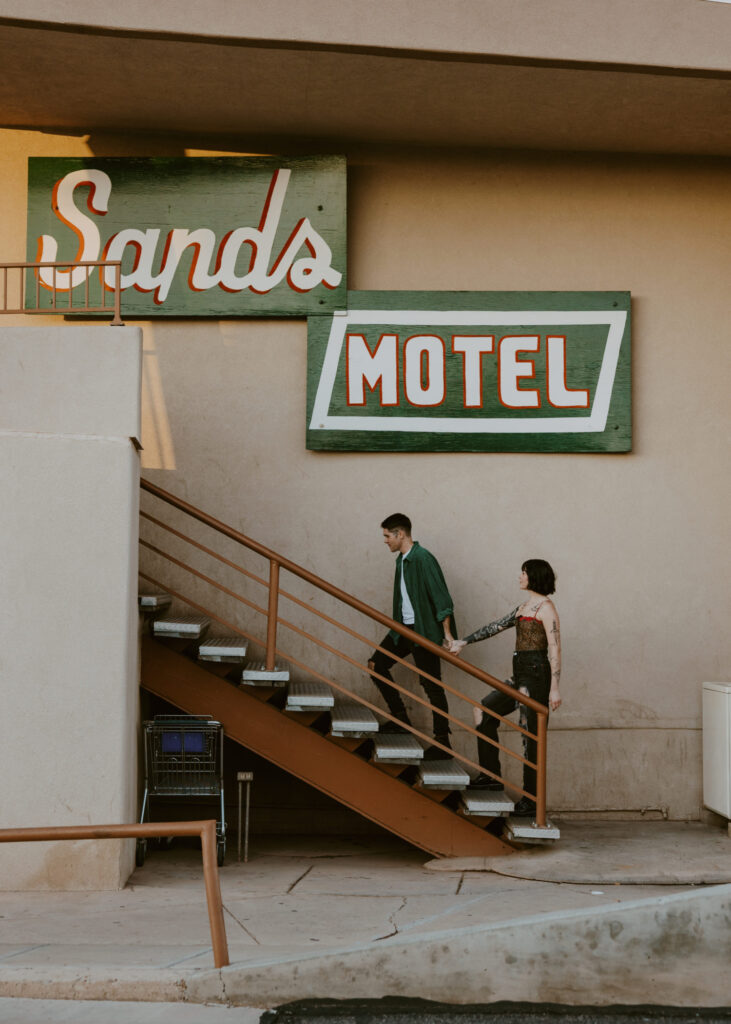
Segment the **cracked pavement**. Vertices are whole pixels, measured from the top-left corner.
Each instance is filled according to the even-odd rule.
[[[272,837],[253,841],[249,864],[238,864],[230,853],[220,875],[231,963],[252,965],[278,956],[334,950],[357,943],[384,942],[403,934],[419,935],[483,923],[493,923],[551,911],[587,908],[686,890],[688,886],[580,884],[526,880],[488,872],[432,871],[423,868],[430,857],[393,838]],[[137,968],[143,970],[206,969],[211,967],[210,937],[199,849],[181,842],[150,853],[144,867],[135,871],[128,886],[120,892],[0,894],[0,985],[8,968]]]

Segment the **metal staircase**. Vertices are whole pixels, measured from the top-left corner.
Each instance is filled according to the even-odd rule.
[[[435,856],[485,856],[508,853],[513,848],[484,829],[490,818],[473,819],[458,808],[450,778],[446,788],[433,790],[444,798],[440,803],[425,796],[424,782],[415,767],[407,761],[392,761],[384,765],[376,760],[371,735],[344,735],[334,706],[299,705],[303,711],[286,711],[282,687],[246,687],[235,678],[214,674],[211,663],[198,660],[195,643],[183,646],[179,638],[168,640],[145,635],[142,646],[142,687],[190,714],[210,714],[223,725],[227,736],[395,834]]]
[[[508,835],[518,842],[554,840],[558,833],[545,818],[545,708],[534,706],[544,716],[535,738],[538,744],[536,820],[508,818],[515,803],[504,793],[470,789],[470,769],[479,770],[477,762],[443,747],[414,726],[402,727],[388,712],[348,689],[331,671],[329,675],[280,648],[278,633],[283,627],[367,673],[367,666],[349,654],[350,647],[327,642],[279,613],[279,602],[283,597],[371,648],[374,643],[355,629],[284,590],[279,583],[280,568],[293,573],[375,621],[409,635],[409,629],[157,487],[143,481],[143,489],[270,561],[268,581],[143,510],[143,518],[269,590],[266,609],[179,558],[143,537],[141,548],[166,561],[266,617],[266,640],[249,632],[249,620],[220,615],[212,606],[152,575],[146,562],[139,575],[146,585],[170,592],[140,595],[140,609],[151,625],[142,642],[141,687],[189,714],[209,714],[223,724],[227,736],[384,828],[435,856],[488,856],[509,853],[514,847],[497,835],[496,818],[507,820]],[[507,685],[432,645],[441,658],[500,690]],[[444,681],[446,692],[476,707],[478,703]],[[477,735],[475,730],[450,712],[451,727]],[[431,705],[422,697],[394,683],[411,700],[431,710]],[[250,642],[265,650],[265,657],[249,658]],[[525,763],[525,758],[499,743],[502,753]],[[506,719],[509,727],[525,734],[527,730]],[[289,679],[291,665],[300,679]],[[419,672],[412,664],[401,662],[409,670]]]

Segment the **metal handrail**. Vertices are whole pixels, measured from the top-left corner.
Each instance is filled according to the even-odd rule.
[[[414,694],[347,655],[299,627],[295,624],[275,614],[272,621],[284,626],[354,666],[375,677],[417,701],[430,710],[438,710],[426,700]],[[167,552],[145,540],[140,538],[140,545],[190,573],[221,592],[265,616],[269,616],[268,610],[263,608]],[[387,651],[379,645],[375,645],[375,649],[388,655],[411,671],[440,686],[453,695],[503,721],[529,738],[537,738],[534,734],[484,707],[477,701],[419,668],[409,664],[403,659]],[[446,717],[477,737],[481,736],[478,732],[447,713],[440,712]],[[309,607],[280,588],[279,593],[283,596],[289,597],[314,614],[319,614],[318,610]],[[366,638],[347,627],[343,627],[352,635],[365,643],[369,643]],[[527,761],[511,751],[505,752],[535,768],[533,763]],[[193,543],[192,538],[182,537]],[[340,625],[334,620],[330,620],[336,625]]]
[[[268,589],[268,581],[159,519],[140,509],[140,517],[165,530],[223,564]],[[391,651],[387,652],[379,645],[375,645],[375,649],[387,654],[410,671],[436,683],[466,702],[498,719],[514,730],[530,738],[537,738],[534,734],[479,703],[465,694],[451,688],[441,680],[437,680],[424,670],[407,662]],[[266,616],[268,611],[199,572],[180,560],[145,540],[140,539],[141,545],[197,576],[217,589]],[[280,586],[279,594],[311,613],[347,633],[358,641],[371,645],[371,641],[355,630],[304,601]],[[417,700],[421,698],[359,664],[357,666]],[[296,626],[280,617],[276,620],[289,628],[302,633]],[[308,634],[302,634],[320,646],[327,647],[324,643]],[[330,650],[340,657],[349,660],[341,651]],[[519,757],[510,751],[505,751],[512,756]],[[432,705],[422,702],[431,709]]]
[[[64,262],[44,262],[0,263],[0,272],[3,282],[0,315],[33,314],[112,314],[111,326],[122,326],[121,311],[121,261],[68,261]],[[89,301],[89,281],[92,273],[87,273],[84,282],[84,305],[73,305],[74,292],[80,285],[64,288],[57,285],[57,274],[58,270],[71,271],[78,267],[96,268],[100,270],[102,301],[100,305],[91,305]],[[12,308],[8,305],[8,270],[19,270],[18,307]],[[25,304],[30,297],[25,286],[25,272],[33,269],[35,276],[35,305],[29,307]],[[41,288],[51,292],[51,307],[41,307],[40,300]],[[40,269],[51,269],[53,282],[50,286],[41,280]],[[104,272],[108,267],[114,270],[114,285],[107,284]],[[113,305],[107,304],[104,299],[108,291],[114,291]],[[64,305],[59,300],[59,295],[68,291],[68,302]]]
[[[0,843],[89,839],[199,836],[201,840],[204,879],[214,962],[216,969],[230,964],[217,863],[217,851],[216,820],[210,820],[103,825],[44,827],[0,829]]]
[[[293,662],[292,657],[280,653],[276,647],[277,603],[279,591],[279,570],[284,569],[308,583],[391,630],[396,632],[482,682],[510,696],[518,703],[532,709],[537,715],[536,795],[525,794],[536,801],[536,821],[540,827],[546,824],[546,762],[548,710],[543,705],[491,675],[450,653],[443,648],[350,594],[201,510],[190,503],[143,479],[141,483],[142,489],[227,537],[267,559],[270,565],[269,602],[267,614],[266,666],[268,670],[274,669],[277,653]],[[473,761],[455,754],[461,761],[479,768]],[[458,696],[474,704],[471,699],[456,691]],[[433,745],[448,749],[432,739]],[[410,732],[420,735],[412,726]],[[238,627],[232,627],[235,631],[242,632]],[[397,685],[385,680],[398,689]]]

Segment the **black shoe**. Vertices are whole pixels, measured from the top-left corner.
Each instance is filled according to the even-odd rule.
[[[451,747],[446,751],[433,745],[425,749],[424,756],[424,760],[446,760],[450,758],[452,754]],[[443,744],[449,746],[448,741]],[[439,742],[443,742],[440,739]]]
[[[511,812],[511,816],[518,817],[535,818],[536,812],[536,805],[534,801],[529,799],[530,798],[522,797],[516,804],[513,811]]]
[[[470,784],[469,788],[492,791],[504,791],[504,787],[503,783],[496,779],[481,773]]]

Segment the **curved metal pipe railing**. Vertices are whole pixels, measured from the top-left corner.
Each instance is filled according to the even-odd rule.
[[[139,838],[191,836],[199,836],[201,841],[203,869],[214,963],[217,968],[230,965],[217,862],[217,850],[216,819],[209,820],[103,825],[18,828],[0,830],[0,843],[119,838]]]

